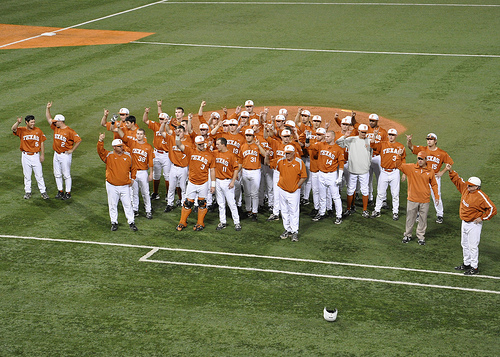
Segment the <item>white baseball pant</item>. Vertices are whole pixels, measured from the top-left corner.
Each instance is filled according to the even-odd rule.
[[[478,267],[478,256],[479,252],[478,247],[480,242],[480,238],[482,227],[483,222],[478,223],[462,221],[461,232],[461,243],[463,250],[463,259],[464,265],[470,265],[477,270]]]
[[[327,192],[330,191],[335,205],[336,217],[341,219],[342,215],[342,206],[341,199],[338,186],[337,186],[336,182],[338,175],[337,171],[333,172],[325,172],[319,171],[319,192],[320,198],[319,215],[325,215],[327,208]]]
[[[131,203],[130,189],[130,185],[115,186],[106,181],[106,188],[108,199],[108,206],[111,223],[118,223],[118,201],[121,201],[127,220],[128,224],[134,223],[134,215]]]
[[[185,194],[186,198],[188,198],[194,200],[199,198],[203,198],[206,199],[209,192],[210,182],[211,181],[208,181],[200,185],[193,184],[192,182],[188,181]]]
[[[300,203],[301,192],[299,188],[293,192],[288,192],[280,188],[280,204],[282,215],[284,229],[289,232],[294,233],[298,233],[299,227]]]
[[[53,170],[56,183],[58,191],[63,191],[65,184],[66,192],[71,192],[72,187],[71,168],[72,158],[72,154],[66,152],[60,153],[54,152],[53,163]]]
[[[382,168],[378,181],[377,194],[375,209],[375,211],[380,212],[384,201],[386,200],[387,194],[387,190],[388,186],[390,186],[392,198],[392,212],[396,215],[399,211],[399,203],[400,181],[400,173],[398,169],[393,169],[392,171],[388,171]]]
[[[347,195],[354,195],[358,181],[359,181],[360,186],[360,190],[363,196],[367,196],[369,193],[368,183],[369,179],[369,174],[368,172],[364,174],[358,174],[350,173],[349,178],[349,180],[347,190]]]
[[[141,192],[146,212],[151,212],[151,200],[149,195],[149,191],[148,170],[138,170],[136,174],[136,178],[132,186],[132,204],[134,212],[139,210],[139,191]]]
[[[37,182],[38,187],[41,193],[46,192],[46,188],[43,177],[42,164],[40,161],[40,157],[39,153],[29,154],[26,152],[22,152],[22,163],[24,179],[24,188],[26,193],[31,193],[31,178],[33,171]]]
[[[318,210],[319,212],[319,203],[320,199],[319,190],[319,172],[311,172],[310,175],[311,186],[312,190],[313,200],[314,209]]]
[[[273,214],[277,216],[280,214],[280,190],[281,190],[278,186],[279,176],[280,174],[278,170],[274,169],[273,172],[273,187],[274,197]]]
[[[431,194],[436,212],[436,216],[444,217],[444,208],[441,196],[441,177],[435,176],[437,182],[439,198],[439,201],[436,202],[434,192],[429,184],[431,188]]]
[[[252,170],[242,169],[242,173],[241,182],[244,189],[245,201],[246,212],[258,213],[259,193],[260,182],[261,176],[261,170],[259,169]]]
[[[188,167],[180,167],[175,165],[171,165],[169,176],[169,186],[167,200],[167,205],[174,206],[174,200],[176,187],[180,187],[182,196],[182,202],[184,202],[186,195],[186,185],[188,178]]]
[[[302,159],[305,164],[306,168],[307,178],[304,182],[301,187],[301,197],[306,200],[309,200],[311,191],[312,189],[312,185],[310,169],[310,157],[302,157]]]
[[[223,180],[219,179],[216,179],[216,196],[217,202],[219,206],[219,219],[221,223],[225,224],[227,223],[226,214],[226,203],[230,209],[233,221],[235,225],[240,223],[240,221],[234,193],[235,188],[234,187],[230,189],[229,186],[231,179],[227,179]]]
[[[169,176],[170,170],[172,165],[169,157],[168,152],[160,151],[155,149],[154,154],[155,152],[155,157],[153,160],[153,180],[160,180],[162,172],[164,177],[165,181],[169,181]]]
[[[379,183],[378,182],[381,170],[381,159],[380,155],[375,155],[377,156],[372,156],[371,160],[371,164],[369,174],[369,199],[373,201],[373,178],[374,174],[377,180],[377,184]]]
[[[267,192],[268,202],[268,206],[272,208],[274,203],[273,186],[273,170],[267,165],[262,164],[261,169],[261,180],[259,192],[259,206],[263,206],[264,202],[264,198]]]

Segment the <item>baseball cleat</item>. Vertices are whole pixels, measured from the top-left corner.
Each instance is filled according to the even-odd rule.
[[[165,212],[167,213],[173,210],[175,208],[171,205],[167,205],[164,211]]]
[[[42,199],[46,200],[49,199],[49,195],[45,192],[41,193],[41,195]]]
[[[297,242],[299,241],[298,236],[298,232],[295,232],[291,234],[291,241],[293,242]]]
[[[148,219],[152,219],[153,217],[152,212],[147,212],[146,215],[147,220]]]
[[[371,217],[376,218],[381,216],[381,215],[380,211],[378,211],[374,210],[371,215]]]
[[[32,195],[31,193],[24,193],[26,194],[22,197],[25,199],[30,199]]]
[[[258,219],[257,213],[252,213],[250,216],[250,217],[252,220],[252,221],[256,222]]]
[[[347,210],[343,213],[343,217],[345,218],[348,217],[354,213],[354,211],[352,210]]]
[[[313,219],[311,220],[316,222],[321,220],[325,218],[325,215],[321,215],[318,213],[315,217],[311,218]]]
[[[118,229],[118,223],[112,223],[111,226],[111,231],[117,231]]]
[[[312,217],[316,216],[318,213],[318,209],[312,209],[309,215]]]
[[[221,223],[221,222],[217,225],[216,230],[219,231],[226,228],[227,226],[227,224],[225,223]]]
[[[136,231],[138,231],[138,229],[135,224],[134,222],[132,223],[130,223],[129,226],[130,229],[135,232]]]
[[[386,201],[383,201],[382,205],[382,209],[389,209],[389,207]]]
[[[157,193],[152,193],[151,196],[151,200],[159,200],[160,198],[159,194]]]
[[[418,240],[418,244],[421,245],[425,245],[425,240]]]
[[[240,224],[235,224],[235,230],[237,231],[241,231],[241,229],[242,229]]]
[[[337,217],[334,223],[338,225],[342,223],[342,219],[339,217]]]
[[[462,265],[458,266],[457,266],[453,269],[458,270],[470,270],[472,268],[471,265],[460,264]]]
[[[370,218],[370,216],[369,211],[365,210],[364,210],[362,214],[362,217],[365,218]]]
[[[65,196],[61,199],[66,200],[71,199],[71,193],[69,192],[67,192],[63,195]]]
[[[474,268],[470,267],[472,268],[464,272],[464,275],[475,275],[479,273],[478,268]]]
[[[291,233],[286,230],[280,235],[280,239],[287,239]]]
[[[202,231],[205,227],[201,225],[197,224],[193,227],[194,232],[195,231]]]
[[[55,197],[55,199],[63,199],[64,195],[64,192],[62,191],[58,191],[58,192]]]
[[[139,212],[137,211],[132,212],[134,213],[134,217],[138,217],[139,216]]]
[[[178,224],[176,228],[177,231],[182,231],[185,227],[186,229],[186,226],[182,224]]]
[[[439,224],[442,224],[443,222],[443,217],[441,216],[439,216],[437,217],[435,222]]]
[[[408,243],[410,242],[412,238],[410,237],[405,236],[402,241],[402,243]]]
[[[398,213],[394,213],[392,217],[393,220],[396,221],[399,219],[399,214]]]
[[[275,221],[279,220],[279,215],[271,214],[267,219],[267,221]]]

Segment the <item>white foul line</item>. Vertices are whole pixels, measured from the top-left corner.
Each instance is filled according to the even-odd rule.
[[[67,27],[63,28],[53,31],[55,33],[64,31],[69,29],[79,27],[91,23],[99,21],[120,15],[130,12],[138,10],[151,6],[163,3],[169,0],[163,0],[141,6],[132,9],[126,10],[116,13],[95,19],[91,20]],[[9,46],[27,41],[38,38],[44,36],[43,34],[38,35],[27,38],[6,44],[0,45],[0,49],[1,48]]]
[[[432,53],[410,52],[373,51],[349,50],[339,50],[292,48],[270,47],[246,46],[220,45],[206,44],[184,44],[178,43],[138,41],[132,41],[129,43],[142,44],[173,46],[198,47],[216,48],[261,50],[284,51],[309,52],[328,53],[339,53],[362,54],[373,54],[396,55],[434,56],[449,57],[471,57],[494,58],[500,58],[500,55],[469,54],[454,54]]]
[[[235,2],[229,1],[225,2],[217,1],[188,1],[186,2],[168,2],[165,4],[201,4],[206,5],[206,4],[229,5],[334,5],[336,6],[340,5],[353,6],[423,6],[446,7],[500,7],[500,5],[496,4],[446,4],[442,3],[438,4],[422,3],[384,3],[378,2],[367,3],[345,2],[257,2],[253,1],[245,2]]]

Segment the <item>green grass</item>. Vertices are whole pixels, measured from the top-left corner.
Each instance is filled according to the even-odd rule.
[[[180,210],[165,215],[163,201],[154,201],[155,217],[151,222],[142,216],[136,220],[139,232],[130,232],[120,211],[120,230],[110,232],[104,177],[105,168],[95,151],[103,108],[115,112],[125,105],[140,119],[145,106],[155,107],[155,99],[162,99],[169,115],[178,104],[190,112],[197,112],[202,99],[207,101],[207,110],[238,106],[250,98],[258,105],[289,105],[338,107],[376,113],[402,123],[414,137],[414,144],[424,144],[427,132],[436,132],[439,146],[450,153],[461,176],[480,176],[484,190],[498,206],[500,199],[497,119],[500,114],[500,58],[330,53],[132,44],[13,50],[0,50],[0,103],[2,130],[0,134],[0,234],[262,255],[452,272],[461,260],[459,206],[460,194],[445,176],[443,183],[445,222],[441,226],[429,220],[426,246],[400,244],[404,228],[406,183],[401,188],[401,219],[395,223],[385,210],[381,218],[367,221],[358,214],[336,227],[331,220],[312,223],[305,210],[301,216],[299,244],[279,240],[282,222],[242,222],[243,230],[236,233],[231,226],[216,234],[217,214],[208,213],[204,232],[175,232]],[[149,249],[0,238],[0,356],[118,356],[131,355],[264,356],[302,355],[315,356],[491,356],[499,354],[498,295],[483,293],[360,281],[140,262]],[[141,41],[288,48],[498,55],[499,8],[318,5],[208,5],[161,4],[92,23],[82,28],[155,32]],[[9,133],[16,117],[33,113],[48,138],[43,174],[51,197],[56,191],[52,171],[52,134],[44,118],[46,101],[54,101],[53,114],[61,113],[84,140],[73,156],[73,200],[44,202],[37,193],[30,201],[22,200],[23,188],[18,138]],[[379,269],[178,252],[158,251],[150,259],[401,281],[498,291],[498,280]],[[148,1],[7,1],[1,2],[0,23],[65,27],[143,5]],[[479,267],[484,275],[500,277],[500,224],[497,217],[483,225]],[[340,309],[337,322],[328,324],[321,316],[324,305]]]

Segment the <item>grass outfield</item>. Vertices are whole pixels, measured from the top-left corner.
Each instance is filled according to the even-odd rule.
[[[460,244],[459,193],[445,176],[442,185],[446,218],[441,226],[429,219],[426,247],[400,243],[404,229],[406,184],[401,187],[401,220],[394,222],[387,211],[378,219],[365,220],[358,214],[336,227],[332,221],[312,222],[305,211],[301,216],[299,244],[279,240],[282,222],[266,222],[263,214],[257,223],[242,221],[243,230],[235,233],[230,222],[228,229],[216,234],[217,214],[208,213],[204,232],[174,231],[181,212],[163,213],[164,201],[154,201],[155,219],[137,218],[138,233],[130,232],[120,211],[118,232],[110,232],[104,179],[105,167],[95,151],[103,108],[114,112],[125,106],[140,119],[145,106],[155,107],[155,99],[163,99],[164,109],[171,115],[178,104],[195,114],[204,99],[208,109],[233,108],[251,98],[257,106],[323,106],[374,112],[403,124],[414,137],[414,144],[425,145],[425,135],[432,131],[438,135],[438,145],[450,154],[461,177],[480,176],[484,190],[498,206],[500,202],[500,156],[496,145],[500,112],[500,56],[497,37],[500,7],[490,0],[460,2],[464,4],[496,6],[426,6],[369,4],[245,4],[154,3],[146,1],[36,1],[4,0],[1,6],[0,23],[64,28],[100,18],[77,28],[150,32],[155,34],[129,44],[0,50],[1,163],[0,198],[0,356],[122,356],[126,355],[261,356],[305,355],[314,356],[491,356],[499,354],[500,228],[498,217],[484,224],[480,249],[480,276],[449,275],[462,259]],[[41,200],[33,182],[34,198],[24,201],[18,138],[9,131],[17,116],[33,114],[47,137],[44,175],[49,194],[53,197],[56,190],[52,172],[52,134],[44,118],[46,102],[53,101],[52,114],[62,113],[84,140],[73,156],[73,197],[71,201]],[[323,306],[339,308],[338,321],[330,324],[322,319]],[[223,256],[185,250],[250,254],[255,256]],[[141,260],[153,247],[182,249],[178,251],[160,250]],[[305,261],[268,259],[261,256],[295,258]],[[379,267],[413,268],[410,272]],[[46,237],[54,240],[24,239],[20,237]],[[244,268],[248,270],[223,269],[219,266]],[[105,145],[110,150],[110,134]]]

